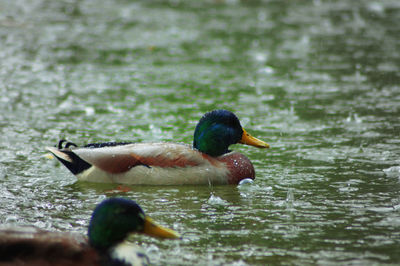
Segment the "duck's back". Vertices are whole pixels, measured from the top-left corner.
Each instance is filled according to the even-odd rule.
[[[0,265],[61,265],[99,265],[99,259],[97,254],[88,244],[86,238],[81,235],[75,234],[68,234],[57,232],[50,232],[39,229],[35,227],[14,227],[2,226],[0,229]]]

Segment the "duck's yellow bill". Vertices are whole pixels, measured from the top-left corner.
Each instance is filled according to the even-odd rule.
[[[180,234],[171,229],[163,227],[159,225],[155,224],[151,218],[146,216],[145,218],[144,229],[143,233],[148,235],[150,236],[162,238],[180,238]]]
[[[240,139],[239,143],[248,145],[253,146],[260,148],[268,148],[270,147],[269,144],[252,136],[248,133],[247,133],[245,129],[243,127],[243,132],[241,140]]]

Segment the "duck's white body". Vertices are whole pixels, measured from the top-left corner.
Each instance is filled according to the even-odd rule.
[[[215,158],[202,153],[194,149],[187,145],[171,143],[136,143],[134,144],[129,144],[96,148],[91,147],[81,148],[70,148],[60,149],[49,147],[47,149],[69,168],[65,162],[72,164],[78,163],[74,155],[91,165],[82,171],[74,173],[79,180],[93,182],[132,184],[144,185],[147,184],[168,185],[197,184],[229,184],[228,176],[231,173],[223,159],[233,154],[231,153]]]

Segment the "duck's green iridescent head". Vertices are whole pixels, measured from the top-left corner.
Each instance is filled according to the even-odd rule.
[[[230,151],[228,149],[231,144],[241,143],[261,148],[269,148],[268,144],[248,134],[242,127],[238,118],[232,112],[225,110],[215,110],[205,114],[198,123],[195,129],[193,147],[204,153],[213,156],[220,156]]]
[[[137,203],[131,200],[120,198],[110,198],[105,200],[96,207],[92,215],[88,231],[89,242],[91,246],[99,250],[106,250],[123,241],[132,233],[142,233],[152,236],[164,238],[179,238],[179,234],[178,234],[172,230],[156,225],[150,218],[145,215],[143,211]]]

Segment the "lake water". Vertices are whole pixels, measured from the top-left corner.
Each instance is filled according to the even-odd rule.
[[[138,236],[136,241],[145,249],[152,263],[159,265],[311,265],[355,265],[400,264],[400,3],[396,0],[370,1],[271,1],[180,1],[22,0],[14,1],[0,0],[0,223],[31,224],[50,230],[85,232],[94,206],[107,196],[123,196],[136,200],[155,220],[184,234],[182,241],[164,241]],[[269,151],[238,145],[231,148],[245,154],[253,161],[256,171],[256,182],[239,186],[134,186],[127,192],[115,192],[118,185],[81,183],[58,162],[44,158],[45,147],[55,145],[59,139],[65,138],[80,145],[92,142],[115,141],[151,142],[158,141],[191,143],[195,125],[204,112],[218,108],[229,109],[238,115],[247,131],[272,145]]]

